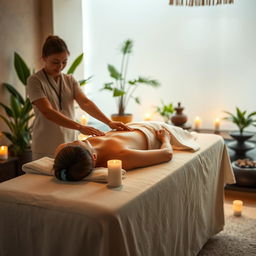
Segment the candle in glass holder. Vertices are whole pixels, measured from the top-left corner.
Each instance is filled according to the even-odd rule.
[[[239,200],[234,200],[233,203],[233,212],[234,216],[241,216],[242,212],[243,205],[243,201]]]
[[[0,146],[0,160],[4,160],[8,159],[8,146]]]
[[[202,120],[201,122],[201,120],[199,116],[196,116],[195,120],[194,121],[194,126],[197,131],[199,128],[200,128]]]
[[[83,125],[87,125],[88,121],[88,119],[86,115],[82,115],[80,120],[80,124]]]
[[[108,171],[108,185],[111,187],[118,187],[122,185],[122,161],[120,160],[109,160],[107,161]]]
[[[215,131],[219,131],[220,127],[220,118],[216,118],[214,121],[214,127]]]

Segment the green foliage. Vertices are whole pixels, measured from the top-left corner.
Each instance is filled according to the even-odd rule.
[[[232,122],[237,125],[241,134],[243,133],[244,129],[252,125],[256,126],[256,120],[254,116],[256,116],[256,112],[252,112],[249,114],[247,114],[247,110],[243,111],[237,107],[236,108],[236,113],[234,114],[230,113],[232,112],[224,111],[229,116],[222,118],[225,120]]]
[[[6,116],[0,115],[0,119],[1,119],[5,122],[9,129],[8,133],[7,131],[1,132],[11,141],[10,149],[16,157],[21,155],[26,149],[30,147],[31,135],[32,129],[31,120],[34,115],[32,112],[32,105],[28,98],[24,97],[17,91],[13,85],[6,83],[2,83],[6,90],[10,93],[10,107],[0,102],[0,106],[4,109]],[[19,54],[15,52],[14,55],[14,65],[16,73],[21,83],[26,87],[28,77],[32,74],[31,73],[27,65],[23,59]],[[81,54],[73,62],[68,70],[68,74],[73,74],[78,66],[79,66],[83,58],[83,54]],[[89,78],[79,81],[81,86],[86,84],[91,78],[90,76]]]
[[[14,55],[14,66],[17,74],[20,80],[23,84],[25,86],[26,86],[28,77],[30,76],[30,71],[28,67],[25,62],[19,54],[15,52]]]
[[[122,45],[121,50],[122,57],[120,70],[109,64],[107,67],[110,76],[115,82],[109,82],[104,84],[101,90],[106,90],[112,92],[112,96],[117,99],[118,114],[123,115],[128,104],[131,98],[139,105],[141,101],[139,97],[134,97],[134,93],[138,87],[138,86],[143,85],[147,85],[153,87],[157,87],[161,84],[156,80],[151,79],[140,76],[136,79],[126,81],[130,54],[132,53],[133,45],[133,41],[128,39],[128,40],[124,41]]]
[[[161,115],[166,123],[170,120],[170,118],[174,111],[173,105],[172,103],[166,104],[161,100],[161,106],[157,106],[156,108],[156,112]]]

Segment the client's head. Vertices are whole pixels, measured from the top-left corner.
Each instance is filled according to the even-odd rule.
[[[96,159],[96,156],[91,145],[87,142],[76,141],[71,143],[64,143],[57,147],[55,154],[56,154],[53,167],[56,178],[66,181],[78,181],[82,179],[90,174],[94,167],[94,163]]]

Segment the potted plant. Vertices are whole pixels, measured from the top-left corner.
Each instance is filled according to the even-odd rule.
[[[222,118],[225,120],[229,121],[233,123],[238,127],[238,131],[233,131],[229,133],[231,137],[235,139],[237,141],[233,142],[231,142],[227,145],[231,148],[235,150],[237,154],[242,156],[247,151],[254,148],[256,146],[252,143],[248,142],[245,141],[251,138],[256,133],[245,131],[244,130],[251,125],[256,125],[256,120],[255,115],[256,117],[256,112],[252,112],[247,114],[247,110],[243,111],[240,108],[236,107],[236,111],[234,114],[230,112],[226,111],[223,111],[229,116]]]
[[[165,123],[169,123],[171,115],[173,114],[174,110],[173,105],[172,103],[166,104],[161,100],[161,105],[156,107],[156,112],[163,118]]]
[[[0,117],[6,124],[10,131],[2,131],[3,134],[9,139],[11,143],[9,147],[11,154],[15,156],[19,157],[20,166],[24,163],[32,160],[30,146],[32,127],[32,119],[34,115],[32,112],[32,105],[29,100],[26,96],[24,97],[16,90],[14,86],[7,83],[3,83],[3,86],[7,89],[10,94],[10,104],[7,106],[6,104],[0,103],[0,105],[5,111],[5,116],[0,115]],[[28,67],[25,62],[19,54],[15,52],[14,55],[14,65],[16,73],[19,79],[24,86],[26,86],[27,80],[31,73]],[[73,62],[68,70],[68,74],[73,74],[76,69],[81,62],[83,58],[83,54],[81,54]],[[86,79],[79,81],[81,86],[85,85],[90,78]]]
[[[138,78],[131,80],[127,80],[127,74],[130,54],[132,53],[133,45],[133,41],[128,39],[129,40],[124,41],[121,48],[121,52],[122,56],[121,61],[121,65],[119,70],[112,65],[108,64],[108,70],[110,77],[115,81],[109,82],[104,84],[103,88],[101,90],[111,91],[114,98],[116,98],[117,102],[118,113],[111,115],[112,120],[117,121],[121,121],[125,123],[132,121],[132,114],[126,113],[126,108],[131,98],[139,105],[141,101],[139,97],[135,97],[134,94],[139,85],[147,85],[153,87],[157,87],[161,84],[156,80],[140,76]]]

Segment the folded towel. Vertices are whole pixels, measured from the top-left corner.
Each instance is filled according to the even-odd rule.
[[[44,157],[37,160],[30,162],[27,163],[22,166],[22,170],[26,173],[40,174],[52,176],[54,175],[53,167],[54,161],[54,159],[48,157]],[[83,179],[87,181],[102,182],[107,182],[108,174],[108,169],[103,167],[98,167],[100,168],[96,168],[91,172],[92,173]],[[126,171],[122,169],[122,178],[125,178]]]
[[[156,149],[160,148],[161,144],[159,140],[157,139],[156,135],[156,131],[162,129],[164,129],[168,131],[171,136],[170,142],[172,145],[174,149],[181,150],[191,150],[196,151],[200,149],[200,145],[195,141],[196,137],[195,133],[191,133],[179,127],[171,125],[166,124],[166,123],[154,121],[148,121],[144,122],[134,122],[126,124],[132,128],[142,131],[145,135],[147,139],[148,147],[148,149]]]

